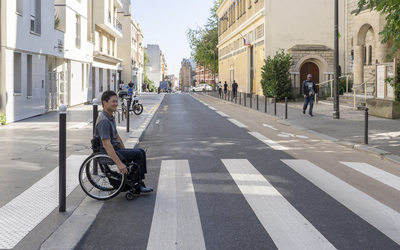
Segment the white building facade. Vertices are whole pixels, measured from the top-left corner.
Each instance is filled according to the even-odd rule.
[[[146,49],[148,57],[149,57],[150,61],[147,65],[147,74],[148,78],[154,82],[155,87],[159,87],[160,86],[160,82],[163,81],[162,62],[162,52],[160,49],[159,45],[154,45],[148,44]]]
[[[122,23],[124,28],[123,31],[123,38],[118,40],[118,57],[124,60],[121,64],[121,66],[123,69],[120,77],[126,87],[131,80],[134,85],[134,89],[140,92],[144,79],[144,51],[143,44],[144,36],[140,26],[134,19],[131,14],[131,9],[130,0],[123,0],[123,9],[118,9],[118,18]]]

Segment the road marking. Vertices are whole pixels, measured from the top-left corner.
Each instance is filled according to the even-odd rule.
[[[168,110],[168,105],[164,105],[164,106],[163,110],[166,111]]]
[[[280,160],[332,197],[369,223],[398,244],[400,244],[400,213],[390,208],[350,185],[333,175],[306,160]]]
[[[217,111],[215,112],[224,117],[230,117],[228,115],[220,111]]]
[[[208,106],[210,109],[216,111],[217,109],[216,108],[212,106]]]
[[[400,191],[400,177],[397,176],[370,165],[366,163],[348,162],[339,162],[353,169],[374,179],[391,187]]]
[[[242,159],[232,160],[222,160],[222,161],[256,215],[276,245],[278,249],[289,249],[293,250],[314,249],[336,249],[333,245],[304,217],[284,198],[247,159]]]
[[[0,209],[0,249],[11,249],[16,245],[32,230],[56,208],[59,206],[59,168],[57,167],[52,171],[21,194],[2,207]],[[81,155],[72,155],[67,158],[66,165],[67,172],[66,181],[66,195],[68,196],[79,184],[79,180],[78,175],[80,166],[87,156]]]
[[[270,128],[274,130],[279,130],[277,129],[272,126],[265,124],[262,125],[265,127],[266,127]]]
[[[189,164],[188,160],[169,160],[161,162],[161,166],[156,199],[153,217],[148,243],[147,250],[172,249],[206,249],[197,203],[195,196]]]
[[[160,122],[160,120],[156,120],[155,124],[159,124]]]
[[[245,125],[234,119],[228,119],[229,121],[233,123],[239,127],[243,128],[247,128],[249,127]]]
[[[298,137],[296,138],[301,138],[305,139],[309,137],[306,136],[298,135],[291,134],[286,132],[281,132],[281,134],[277,134],[277,136],[289,138],[287,137],[294,137],[292,138]]]
[[[276,150],[287,150],[289,149],[273,141],[268,138],[257,132],[249,132],[249,134],[250,134],[258,139],[272,148]]]

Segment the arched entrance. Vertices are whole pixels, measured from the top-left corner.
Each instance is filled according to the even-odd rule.
[[[318,66],[314,63],[310,62],[305,62],[307,63],[304,63],[300,70],[300,92],[302,95],[303,91],[302,85],[303,81],[307,80],[307,75],[310,74],[313,76],[312,79],[317,85],[319,82],[319,70]],[[319,88],[320,87],[317,87],[317,91]]]

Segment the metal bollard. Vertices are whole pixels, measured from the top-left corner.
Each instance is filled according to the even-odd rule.
[[[59,109],[60,110],[59,119],[59,212],[66,212],[66,112],[67,108],[66,105],[61,105]]]
[[[98,101],[95,97],[95,99],[93,99],[93,135],[94,137],[95,128],[98,115]]]
[[[241,98],[242,94],[243,93],[239,92],[239,105],[241,105]]]
[[[364,144],[368,144],[368,112],[369,110],[366,106],[365,111],[365,123],[364,138]]]
[[[257,110],[259,110],[259,96],[257,93],[256,97],[257,101]]]
[[[276,97],[274,97],[274,115],[276,116],[277,111],[276,108]]]
[[[250,93],[250,108],[252,108],[252,93]]]
[[[286,96],[285,98],[285,119],[287,119],[287,111],[288,113],[287,102],[288,100]]]
[[[126,101],[126,132],[129,132],[129,124],[130,126],[129,121],[130,121],[129,116],[129,112],[131,101],[130,99],[126,100],[127,99],[123,100]]]
[[[235,103],[237,103],[237,92],[236,90],[235,99]]]
[[[265,113],[267,113],[267,96],[265,96]]]
[[[244,106],[246,106],[247,97],[247,93],[245,91],[244,96]]]

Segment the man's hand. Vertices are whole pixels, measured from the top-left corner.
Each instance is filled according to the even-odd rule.
[[[128,172],[126,167],[123,163],[119,163],[118,165],[117,163],[117,166],[121,174],[127,174]]]
[[[304,95],[305,99],[307,96],[308,95]]]

